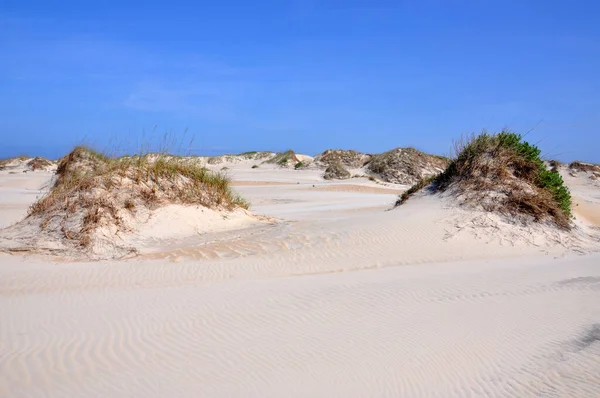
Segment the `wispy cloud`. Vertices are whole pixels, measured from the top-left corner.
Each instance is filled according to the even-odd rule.
[[[161,112],[167,112],[182,116],[200,119],[219,120],[226,121],[235,118],[235,109],[237,104],[243,97],[243,88],[237,84],[219,83],[207,81],[184,84],[183,82],[172,83],[168,85],[155,81],[149,80],[136,84],[123,103],[125,107],[142,111]]]

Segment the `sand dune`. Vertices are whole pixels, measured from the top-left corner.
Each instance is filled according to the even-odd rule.
[[[421,197],[389,212],[402,185],[384,187],[366,179],[323,183],[319,170],[296,170],[239,162],[228,169],[240,193],[252,202],[251,211],[269,216],[273,223],[249,223],[242,212],[235,216],[236,229],[219,228],[218,219],[205,218],[201,228],[185,208],[171,208],[142,227],[137,238],[145,244],[139,257],[124,261],[72,262],[54,258],[0,254],[0,397],[159,397],[166,396],[189,397],[366,397],[454,397],[477,396],[504,397],[600,397],[600,241],[588,219],[578,218],[573,232],[559,231],[539,225],[523,227],[487,213],[461,209],[438,197]],[[0,173],[0,221],[14,218],[14,205],[26,210],[46,181]],[[598,189],[576,176],[566,180],[575,196],[594,201]],[[170,211],[189,221],[174,228],[169,222]]]
[[[114,259],[135,256],[142,248],[160,243],[167,244],[173,240],[228,229],[237,229],[257,222],[268,221],[267,217],[255,216],[247,211],[248,203],[230,188],[228,178],[205,168],[193,158],[184,158],[161,154],[149,154],[137,157],[112,157],[85,147],[77,147],[59,161],[57,171],[41,197],[31,205],[25,217],[20,222],[0,230],[0,251],[39,254],[49,254],[81,259]]]
[[[58,162],[39,157],[32,158],[25,156],[20,156],[15,158],[0,160],[0,171],[8,171],[9,173],[13,173],[35,171],[56,171]]]

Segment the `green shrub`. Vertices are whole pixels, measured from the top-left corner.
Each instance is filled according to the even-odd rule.
[[[294,167],[296,169],[298,169],[302,167],[303,166],[303,162],[301,161],[300,161],[296,163]]]
[[[519,155],[536,165],[537,171],[537,177],[534,182],[538,187],[546,190],[551,193],[553,198],[564,213],[570,217],[572,215],[571,210],[571,196],[569,190],[565,187],[564,182],[558,171],[547,169],[541,158],[541,150],[536,146],[523,141],[523,137],[519,134],[504,130],[497,135],[500,146],[512,149]]]
[[[549,191],[552,195],[554,199],[558,204],[561,210],[567,215],[571,216],[571,208],[572,202],[570,192],[564,185],[564,181],[558,172],[554,170],[548,170],[544,169],[539,172],[538,186]]]

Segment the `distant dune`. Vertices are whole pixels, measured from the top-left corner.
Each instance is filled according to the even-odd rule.
[[[18,157],[0,160],[0,170],[6,170],[16,172],[41,171],[55,171],[57,167],[57,162],[53,161],[40,157],[31,158],[24,156],[20,156]]]

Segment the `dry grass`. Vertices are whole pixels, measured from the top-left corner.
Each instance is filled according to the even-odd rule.
[[[212,172],[202,167],[194,160],[161,154],[151,154],[117,158],[107,156],[101,153],[85,147],[77,147],[59,162],[56,182],[51,191],[30,207],[28,217],[40,217],[42,230],[50,225],[55,228],[59,225],[67,239],[76,240],[83,246],[90,244],[90,233],[100,225],[122,226],[123,216],[122,209],[132,212],[139,208],[152,209],[162,204],[173,203],[200,205],[211,208],[232,209],[237,207],[248,208],[249,204],[231,190],[229,178],[223,174]]]

